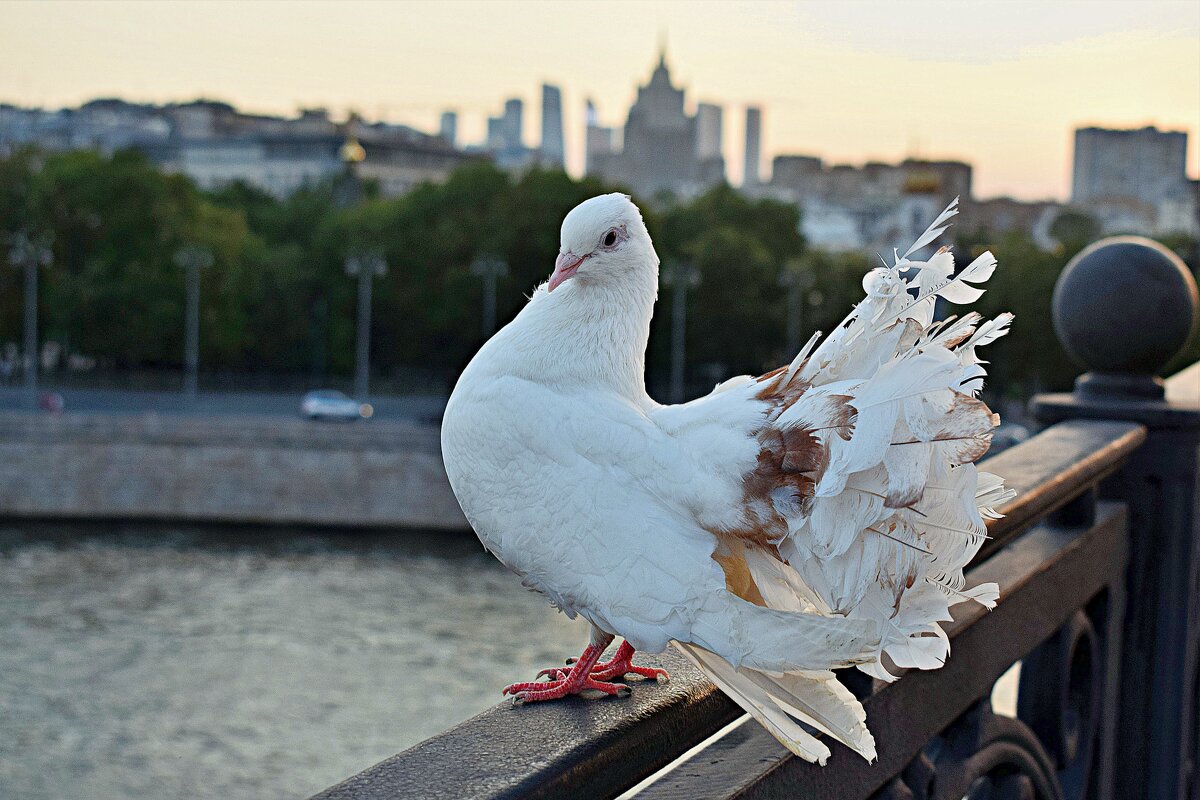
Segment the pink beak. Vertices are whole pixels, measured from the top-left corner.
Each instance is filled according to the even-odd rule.
[[[577,256],[569,252],[559,254],[556,260],[555,268],[549,280],[547,291],[551,292],[563,282],[574,275],[587,256]]]

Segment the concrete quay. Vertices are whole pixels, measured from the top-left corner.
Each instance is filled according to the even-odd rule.
[[[410,528],[462,530],[468,527],[452,493],[442,465],[437,426],[412,422],[373,420],[346,424],[313,422],[295,418],[260,416],[115,415],[70,413],[58,416],[0,411],[0,517],[77,520],[145,520],[237,524],[329,526],[343,528]]]

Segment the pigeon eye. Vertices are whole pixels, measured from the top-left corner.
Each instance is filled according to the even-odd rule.
[[[610,248],[616,244],[618,236],[615,229],[607,232],[602,239],[601,243],[603,247]]]

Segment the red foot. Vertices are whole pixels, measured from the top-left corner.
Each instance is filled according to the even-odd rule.
[[[592,680],[605,681],[622,678],[630,674],[638,675],[645,679],[653,679],[660,683],[667,683],[671,679],[667,671],[661,669],[634,665],[631,660],[635,650],[627,641],[622,643],[611,660],[594,664],[589,676]],[[562,668],[551,668],[538,673],[538,678],[549,677],[551,681],[563,680],[569,672]]]
[[[591,672],[603,650],[593,645],[589,644],[579,660],[564,674],[547,682],[528,682],[511,684],[502,690],[502,694],[512,695],[514,704],[558,699],[590,689],[597,690],[609,695],[628,696],[631,692],[629,687],[593,679]]]
[[[569,674],[566,679],[544,682],[530,682],[513,684],[505,688],[504,693],[513,695],[514,704],[559,699],[590,689],[598,690],[606,694],[625,697],[631,695],[631,689],[627,686],[606,682],[596,681],[587,676],[579,681],[573,681]]]

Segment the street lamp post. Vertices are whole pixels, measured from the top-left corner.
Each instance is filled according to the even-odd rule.
[[[343,165],[342,173],[334,180],[334,201],[336,206],[340,208],[349,208],[358,204],[362,199],[362,183],[358,174],[358,165],[366,159],[366,151],[351,132],[351,123],[348,123],[348,131],[347,138],[338,153]]]
[[[356,399],[365,401],[369,392],[369,358],[373,279],[387,274],[387,265],[381,254],[374,252],[357,251],[347,256],[344,266],[346,274],[358,279],[357,296],[355,369],[354,392]],[[346,139],[339,152],[344,171],[335,183],[334,192],[335,204],[340,208],[350,208],[359,204],[363,198],[363,188],[357,166],[366,160],[366,152],[355,136],[359,118],[353,114],[345,127]]]
[[[813,284],[813,274],[802,268],[797,259],[787,263],[779,276],[779,286],[787,290],[786,346],[789,357],[794,356],[801,346],[803,303],[803,295]]]
[[[388,267],[383,257],[377,253],[363,253],[347,257],[345,264],[346,274],[358,278],[356,348],[354,394],[356,399],[366,401],[369,390],[369,364],[370,330],[372,306],[372,282],[375,277],[381,277],[387,274]]]
[[[508,275],[508,263],[496,255],[480,255],[470,265],[471,273],[482,278],[483,288],[483,302],[481,328],[483,339],[489,339],[496,329],[496,285],[498,279]]]
[[[37,325],[38,267],[50,265],[52,258],[49,236],[32,237],[24,231],[15,236],[9,256],[10,263],[24,269],[24,334],[23,373],[27,401],[30,407],[36,407],[38,380],[38,348]]]
[[[678,403],[684,401],[685,385],[685,348],[687,291],[699,285],[700,277],[698,270],[689,262],[676,262],[667,267],[663,275],[664,283],[673,288],[672,311],[672,353],[670,387],[670,402]]]
[[[175,253],[174,260],[177,266],[184,270],[185,276],[185,371],[183,389],[186,401],[190,403],[195,401],[198,392],[200,271],[211,266],[214,260],[212,252],[206,248],[195,244],[184,246]]]

